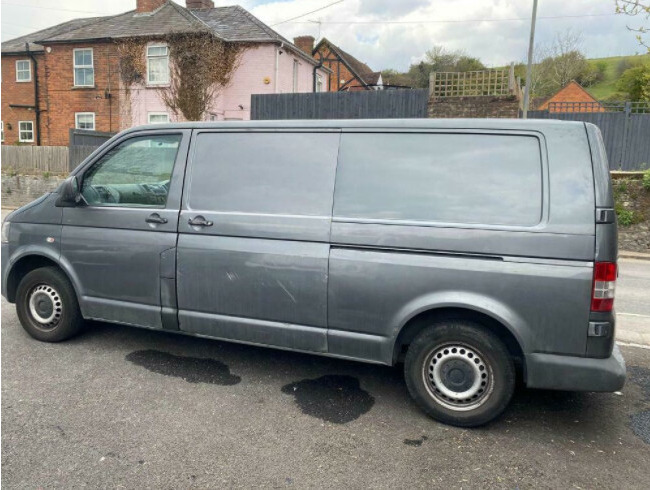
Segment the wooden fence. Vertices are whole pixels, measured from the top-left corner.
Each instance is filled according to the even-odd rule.
[[[2,168],[4,173],[10,171],[22,174],[41,174],[46,172],[53,174],[67,174],[69,171],[69,164],[68,147],[62,146],[20,146],[2,145],[0,154],[2,162]]]
[[[45,173],[66,175],[76,167],[98,147],[89,145],[79,146],[20,146],[2,145],[1,152],[2,169],[3,173],[14,173],[28,175],[37,175]]]
[[[520,90],[520,84],[514,73],[514,63],[509,68],[462,72],[431,72],[429,76],[429,91],[431,96],[439,97],[497,96],[517,95]]]

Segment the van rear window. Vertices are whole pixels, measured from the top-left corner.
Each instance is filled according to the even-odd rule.
[[[284,215],[330,216],[331,212],[339,139],[339,133],[227,133],[200,133],[197,138],[196,150],[192,160],[189,193],[189,204],[192,209],[221,212]]]
[[[480,134],[349,133],[342,136],[335,192],[334,217],[474,224],[531,226],[540,223],[542,211],[542,171],[539,141],[534,136]]]

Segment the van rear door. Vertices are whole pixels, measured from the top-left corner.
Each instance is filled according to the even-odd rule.
[[[613,302],[614,286],[617,274],[616,264],[618,255],[617,240],[617,227],[610,171],[606,151],[601,132],[595,124],[586,123],[586,129],[591,150],[595,193],[595,262],[592,297],[592,304],[587,344],[587,356],[605,358],[610,356],[613,348],[615,333],[615,316],[613,308]]]

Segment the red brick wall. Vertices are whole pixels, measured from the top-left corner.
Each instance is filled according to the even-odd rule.
[[[111,43],[90,44],[52,45],[50,52],[45,55],[45,67],[44,80],[47,92],[47,111],[44,115],[42,123],[43,145],[67,145],[69,141],[69,129],[75,127],[75,112],[95,112],[95,131],[119,131],[119,61],[115,45]],[[78,48],[92,48],[95,87],[74,87],[73,50]],[[110,93],[110,98],[105,97]]]
[[[519,109],[519,101],[516,96],[468,96],[466,97],[430,97],[428,105],[428,117],[433,118],[517,118]]]
[[[52,45],[50,51],[37,56],[41,113],[40,119],[41,135],[41,145],[66,146],[69,142],[69,130],[75,127],[75,112],[95,112],[95,129],[99,131],[119,131],[120,112],[119,101],[119,61],[115,45],[111,43]],[[18,140],[18,120],[34,120],[34,129],[36,133],[36,116],[34,112],[27,109],[8,107],[13,104],[34,105],[34,70],[32,65],[32,82],[15,82],[15,60],[26,59],[26,56],[2,56],[2,120],[5,126],[5,144],[15,144]],[[95,87],[74,87],[74,78],[73,49],[93,47],[93,58]]]
[[[31,82],[16,82],[16,61],[29,59],[27,55],[3,55],[1,60],[2,82],[2,99],[1,110],[5,136],[4,144],[18,144],[18,121],[33,121],[34,135],[34,143],[20,143],[24,144],[35,145],[37,140],[36,127],[36,116],[34,110],[23,108],[9,107],[14,104],[34,106],[34,82],[35,78],[34,65],[30,60],[31,68]],[[44,72],[43,55],[36,55],[39,75]],[[44,102],[44,88],[41,84],[39,88],[41,106]]]

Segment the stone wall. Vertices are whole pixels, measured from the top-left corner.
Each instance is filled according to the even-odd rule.
[[[1,182],[1,204],[3,208],[13,209],[24,205],[34,200],[42,195],[55,189],[64,179],[64,177],[56,176],[51,176],[47,177],[43,176],[25,175],[7,175],[3,174]]]
[[[614,194],[619,225],[619,250],[646,253],[650,253],[650,190],[644,189],[640,179],[613,179]]]
[[[428,105],[428,116],[431,118],[518,118],[519,102],[516,96],[512,96],[478,96],[456,97],[430,97]]]

